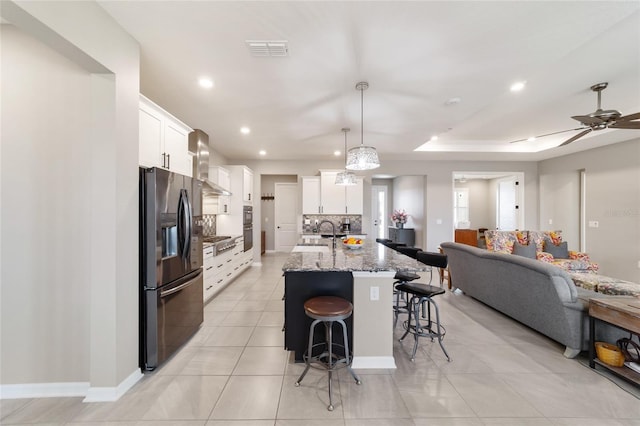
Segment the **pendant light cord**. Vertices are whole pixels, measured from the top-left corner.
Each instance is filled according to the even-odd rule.
[[[363,144],[363,129],[364,125],[363,120],[363,98],[364,86],[360,88],[361,94],[361,147]]]

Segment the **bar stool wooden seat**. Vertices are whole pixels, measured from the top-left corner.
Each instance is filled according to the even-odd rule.
[[[362,382],[351,368],[351,355],[348,342],[348,332],[344,320],[353,314],[353,305],[348,301],[342,298],[333,296],[318,296],[307,300],[304,304],[305,314],[314,320],[310,326],[307,351],[304,357],[306,368],[295,383],[297,388],[311,367],[328,371],[329,411],[333,411],[332,390],[332,373],[338,369],[346,367],[349,371],[358,385]],[[342,326],[343,336],[343,344],[333,343],[333,325],[336,321]],[[314,343],[315,326],[321,322],[325,325],[325,341],[318,343]],[[342,357],[334,351],[334,345],[343,350]],[[320,353],[314,355],[319,349]]]

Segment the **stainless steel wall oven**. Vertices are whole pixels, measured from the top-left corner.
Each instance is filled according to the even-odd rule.
[[[243,226],[244,248],[245,252],[253,248],[253,211],[252,206],[243,206]]]

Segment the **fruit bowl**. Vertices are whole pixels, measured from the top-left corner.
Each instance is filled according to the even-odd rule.
[[[364,242],[360,239],[352,238],[348,238],[343,240],[343,245],[351,249],[358,249],[362,247]]]

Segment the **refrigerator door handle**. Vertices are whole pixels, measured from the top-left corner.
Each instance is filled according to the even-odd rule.
[[[160,298],[163,298],[170,295],[178,292],[188,287],[196,282],[198,277],[201,273],[199,270],[198,273],[193,277],[189,279],[183,283],[177,286],[160,292]]]
[[[181,189],[178,206],[178,225],[179,227],[178,232],[179,244],[181,252],[181,257],[186,260],[189,256],[191,232],[191,223],[189,203],[185,189]]]

